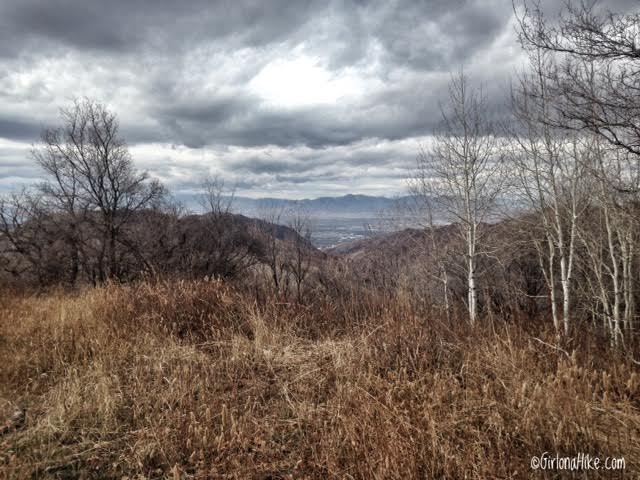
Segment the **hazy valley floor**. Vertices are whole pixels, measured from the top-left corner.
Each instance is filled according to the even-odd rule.
[[[252,298],[218,282],[172,282],[103,287],[76,294],[57,292],[42,295],[4,294],[0,307],[0,397],[3,420],[25,408],[4,427],[0,439],[0,476],[8,478],[382,478],[557,478],[558,472],[531,472],[530,457],[546,452],[626,457],[625,475],[599,472],[573,478],[636,478],[640,473],[640,378],[637,365],[612,351],[602,341],[577,338],[570,344],[556,345],[553,335],[532,337],[524,327],[486,319],[476,330],[415,312],[405,301],[364,299],[315,305],[311,308],[270,301],[258,307]]]

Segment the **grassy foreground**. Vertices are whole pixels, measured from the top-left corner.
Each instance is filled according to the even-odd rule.
[[[486,321],[474,331],[459,322],[450,324],[414,311],[401,299],[375,304],[370,299],[305,307],[272,302],[258,307],[250,297],[218,282],[162,282],[120,286],[112,285],[74,294],[58,292],[35,296],[6,294],[0,301],[0,422],[24,408],[24,416],[6,425],[0,437],[0,478],[356,478],[360,479],[455,478],[553,478],[554,473],[531,472],[530,456],[550,452],[626,457],[625,476],[601,473],[604,478],[633,478],[640,473],[640,378],[638,367],[594,339],[574,339],[573,345],[556,346],[553,336],[535,338],[522,326]]]

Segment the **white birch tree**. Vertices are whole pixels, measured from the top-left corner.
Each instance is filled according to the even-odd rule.
[[[472,325],[476,323],[479,311],[478,300],[478,259],[485,253],[482,249],[483,223],[490,221],[497,198],[504,182],[503,167],[503,145],[487,115],[487,98],[481,89],[471,88],[467,77],[462,72],[452,77],[450,84],[448,109],[442,109],[442,128],[434,137],[433,145],[421,157],[421,168],[425,173],[420,180],[421,186],[431,210],[457,226],[465,245],[464,259],[466,274],[468,319]]]
[[[587,197],[585,193],[585,176],[588,170],[588,154],[583,139],[574,131],[553,127],[561,99],[554,95],[548,79],[554,76],[554,65],[546,54],[539,49],[530,54],[530,72],[521,76],[513,96],[513,105],[516,123],[514,135],[516,149],[512,155],[520,198],[533,215],[536,223],[535,227],[542,229],[542,241],[534,240],[539,256],[540,266],[547,284],[554,328],[568,335],[571,327],[573,280],[575,261],[578,222],[587,205]]]

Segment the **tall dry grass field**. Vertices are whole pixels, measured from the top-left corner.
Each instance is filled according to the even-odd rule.
[[[546,451],[572,455],[577,452],[626,457],[625,476],[600,474],[606,478],[636,478],[640,473],[640,378],[637,366],[593,337],[575,339],[571,345],[558,346],[552,336],[535,338],[522,326],[486,321],[474,331],[459,322],[448,324],[433,316],[417,313],[400,299],[366,307],[325,304],[308,308],[271,302],[259,306],[248,296],[218,282],[159,282],[122,286],[111,285],[78,293],[54,292],[42,295],[6,294],[0,302],[0,388],[2,419],[15,418],[4,426],[0,440],[0,471],[5,478],[344,478],[351,479],[466,478],[555,478],[553,473],[531,472],[530,457]]]

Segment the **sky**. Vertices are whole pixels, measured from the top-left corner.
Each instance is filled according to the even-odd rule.
[[[388,0],[374,1],[196,0],[180,2],[169,0],[0,0],[0,194],[40,180],[42,176],[30,155],[42,128],[59,125],[59,112],[76,98],[88,97],[104,103],[118,115],[121,130],[138,168],[163,181],[177,196],[195,194],[206,176],[219,176],[240,195],[254,197],[308,198],[358,194],[393,196],[405,194],[420,145],[427,145],[438,122],[451,74],[463,69],[474,85],[483,85],[495,113],[505,112],[510,79],[523,65],[523,55],[517,41],[512,0]],[[639,4],[636,0],[610,0],[600,3],[614,11],[625,11]],[[544,0],[543,7],[554,16],[557,1]]]

